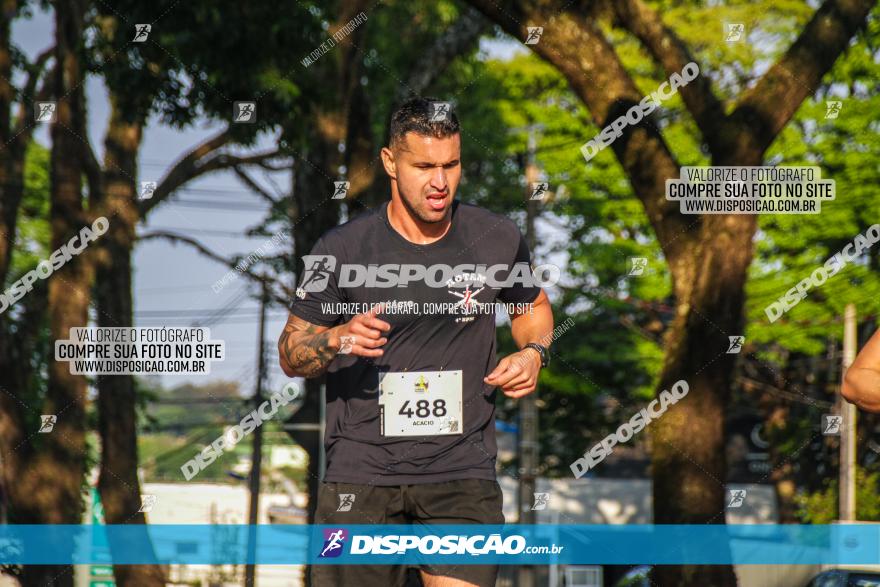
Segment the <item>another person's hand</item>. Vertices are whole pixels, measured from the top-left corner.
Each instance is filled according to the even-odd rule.
[[[880,412],[880,330],[878,330],[859,353],[852,365],[847,369],[841,389],[842,396],[848,401],[869,412]]]

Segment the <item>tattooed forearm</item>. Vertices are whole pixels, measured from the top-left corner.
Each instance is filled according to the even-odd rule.
[[[319,376],[324,373],[338,351],[338,343],[334,345],[334,331],[325,327],[317,326],[291,315],[279,340],[279,351],[281,366],[288,375],[310,378]]]
[[[326,332],[301,338],[299,344],[294,347],[290,357],[290,365],[306,377],[315,377],[323,374],[336,354],[336,350],[329,345],[330,334]]]

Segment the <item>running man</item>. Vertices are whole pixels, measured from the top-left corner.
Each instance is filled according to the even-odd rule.
[[[416,97],[404,104],[392,115],[389,146],[381,150],[382,163],[390,179],[391,201],[326,232],[311,250],[312,259],[325,258],[332,269],[322,286],[305,288],[306,270],[291,306],[289,319],[279,341],[280,365],[288,376],[310,378],[326,373],[326,473],[318,494],[315,521],[319,524],[503,524],[502,493],[496,481],[495,388],[514,399],[534,392],[540,369],[548,363],[553,320],[548,298],[531,272],[529,247],[514,222],[503,216],[454,199],[461,175],[459,122],[452,111],[439,112],[436,101]],[[312,581],[315,586],[404,586],[405,566],[312,565]],[[494,586],[498,569],[495,565],[421,566],[421,576],[426,587]],[[513,337],[520,350],[496,362],[495,303],[509,304]],[[334,314],[343,303],[371,309],[364,313]],[[413,280],[408,269],[425,268],[424,276]],[[408,310],[430,309],[426,312],[390,311],[389,305]],[[410,280],[400,288],[397,275]]]

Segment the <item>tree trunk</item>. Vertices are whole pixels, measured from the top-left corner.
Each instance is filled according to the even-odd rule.
[[[22,356],[23,348],[31,348],[34,338],[25,336],[25,331],[35,335],[24,315],[15,331],[15,341],[12,337],[10,314],[8,309],[0,314],[0,391],[0,425],[0,450],[4,456],[0,473],[2,480],[3,509],[10,508],[17,512],[10,517],[24,522],[38,520],[32,516],[38,513],[30,510],[29,495],[22,495],[14,489],[18,472],[29,462],[32,446],[28,439],[31,433],[24,429],[27,425],[21,398],[27,388],[23,385],[32,364],[32,357],[25,355],[25,361],[15,359]],[[5,283],[12,260],[12,253],[17,232],[17,218],[23,191],[23,155],[12,144],[6,149],[0,149],[0,291]],[[37,296],[40,291],[45,300],[45,284],[35,284],[35,289],[28,295]],[[30,300],[20,300],[18,305],[26,305]],[[32,316],[33,320],[40,320],[39,316]],[[45,310],[44,304],[41,308],[43,314]]]
[[[47,303],[46,284],[39,280],[27,297],[19,302],[22,313],[14,325],[8,310],[0,312],[0,389],[6,391],[0,395],[0,449],[5,458],[0,475],[0,494],[4,495],[0,513],[4,520],[32,523],[39,521],[39,511],[34,508],[29,495],[17,491],[15,481],[21,468],[28,463],[33,449],[29,431],[37,419],[34,414],[23,409],[33,400],[31,396],[36,387],[34,379],[34,353],[38,352],[35,345],[40,332],[44,331]],[[36,98],[35,90],[42,75],[42,67],[53,52],[47,50],[35,60],[32,70],[19,89],[12,86],[13,71],[10,47],[10,27],[17,10],[17,0],[3,0],[0,21],[0,251],[0,289],[7,282],[17,235],[17,220],[24,192],[25,155],[35,127],[28,116],[32,114],[31,106]],[[18,116],[12,115],[16,105],[21,110]],[[44,84],[41,94],[48,89]]]
[[[755,216],[684,216],[664,198],[665,179],[679,177],[679,166],[659,132],[644,122],[626,130],[612,146],[651,222],[671,270],[677,313],[668,334],[660,390],[683,378],[689,383],[690,393],[652,426],[655,523],[717,523],[724,517],[726,473],[723,412],[732,386],[734,362],[726,353],[728,336],[741,335],[745,280],[751,257],[756,224]],[[761,165],[764,153],[806,97],[810,95],[865,21],[874,0],[825,0],[783,56],[738,99],[734,111],[728,116],[707,79],[680,88],[681,95],[711,153],[713,165]],[[494,0],[468,0],[474,6],[516,38],[525,39],[528,23],[553,23],[553,28],[530,48],[558,69],[587,107],[598,127],[605,127],[643,97],[591,13],[554,2],[535,4],[519,1],[505,3],[503,9]],[[639,0],[622,0],[611,5],[623,27],[631,31],[669,76],[694,58],[684,44],[662,21],[661,16]],[[737,583],[731,567],[661,567],[654,568],[654,580],[662,586],[707,585],[726,587]]]
[[[142,136],[142,125],[122,120],[116,99],[111,97],[111,117],[105,140],[105,155],[100,210],[112,211],[114,220],[108,232],[102,237],[95,289],[98,325],[104,327],[133,327],[132,274],[131,258],[138,213],[135,180],[137,172],[137,158]],[[130,375],[98,376],[98,425],[101,441],[100,477],[98,482],[106,524],[146,524],[146,515],[139,511],[142,502],[138,468],[136,413],[137,398],[134,377]],[[113,566],[116,583],[121,586],[163,587],[166,581],[161,567],[150,565],[117,565]],[[153,548],[145,532],[140,539],[139,551],[152,552]]]
[[[0,284],[4,284],[11,259],[15,239],[18,208],[23,194],[23,145],[16,139],[13,129],[11,110],[13,106],[16,92],[10,82],[13,75],[10,47],[10,19],[3,15],[0,19],[0,145],[0,220]],[[4,13],[14,9],[14,2],[3,0]]]
[[[11,111],[14,102],[15,90],[9,81],[12,77],[12,65],[10,49],[10,30],[11,16],[14,12],[14,4],[6,0],[3,4],[4,17],[0,17],[0,142],[3,146],[0,150],[0,290],[4,289],[12,258],[12,254],[17,232],[17,219],[23,192],[23,152],[18,141],[13,138]],[[14,374],[13,345],[11,339],[8,309],[0,313],[0,389],[7,391],[0,394],[0,449],[5,458],[2,467],[3,507],[28,504],[15,504],[14,488],[18,471],[28,459],[30,445],[26,440],[29,436],[24,429],[24,417]],[[17,517],[26,520],[30,517],[19,507]]]
[[[70,374],[70,363],[49,360],[48,383],[44,413],[56,415],[57,420],[52,431],[44,435],[42,446],[16,480],[24,496],[30,494],[31,503],[40,510],[42,524],[78,524],[82,522],[86,449],[85,434],[86,382],[85,377]],[[82,71],[78,52],[82,41],[84,2],[74,0],[56,4],[56,60],[55,85],[57,122],[52,125],[51,182],[51,230],[53,251],[65,244],[88,223],[83,210],[81,188],[82,173],[79,135],[85,127]],[[48,308],[51,321],[50,338],[52,342],[69,338],[71,328],[87,326],[92,280],[91,251],[86,250],[56,270],[48,281]],[[21,579],[24,585],[73,585],[73,569],[69,566],[26,566]]]
[[[687,380],[690,393],[651,425],[654,524],[725,524],[726,472],[724,410],[728,403],[730,386],[736,355],[727,353],[728,336],[742,335],[745,274],[751,260],[751,247],[741,243],[750,243],[756,222],[754,216],[716,217],[704,220],[701,241],[682,259],[670,259],[676,296],[676,315],[666,337],[666,352],[660,388],[667,389],[678,380]],[[652,579],[662,586],[737,585],[733,570],[730,566],[655,566]],[[684,437],[699,441],[683,442]]]

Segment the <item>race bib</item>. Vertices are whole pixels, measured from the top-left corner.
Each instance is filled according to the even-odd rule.
[[[462,433],[462,370],[455,371],[432,371],[390,372],[384,373],[379,386],[379,398],[381,435],[386,437],[438,435],[453,435]]]

